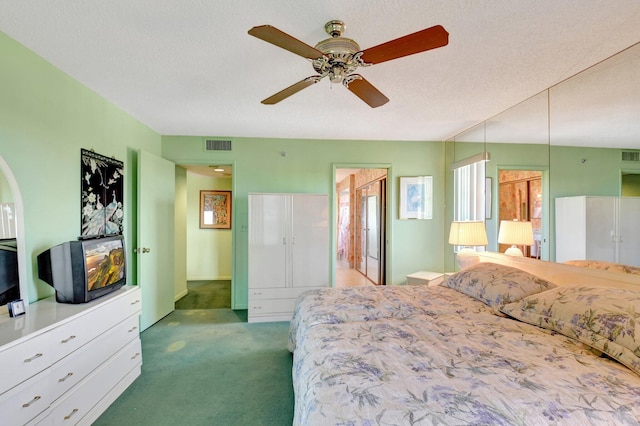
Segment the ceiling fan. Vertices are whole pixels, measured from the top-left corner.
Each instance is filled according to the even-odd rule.
[[[250,29],[249,34],[312,61],[313,68],[318,74],[310,76],[263,100],[263,104],[275,104],[328,76],[332,83],[341,83],[349,90],[374,109],[386,103],[390,100],[363,77],[354,71],[359,67],[372,65],[437,48],[447,45],[449,33],[440,25],[434,26],[361,51],[357,42],[341,36],[346,27],[343,21],[331,20],[325,26],[325,31],[332,37],[319,42],[313,47],[297,39],[270,25],[257,26]]]

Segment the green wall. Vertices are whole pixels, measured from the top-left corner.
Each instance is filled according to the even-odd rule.
[[[177,300],[187,295],[187,284],[186,280],[187,270],[187,260],[185,255],[187,248],[187,199],[187,170],[178,166],[175,169],[175,217],[174,240],[174,298]]]
[[[232,304],[235,309],[245,308],[247,303],[247,232],[248,220],[247,193],[252,192],[291,192],[328,194],[331,201],[331,211],[335,211],[334,194],[334,167],[389,167],[388,177],[390,202],[388,226],[388,284],[402,284],[407,274],[420,270],[443,270],[442,240],[444,183],[443,179],[444,155],[444,144],[440,142],[323,140],[266,139],[254,138],[232,138],[232,150],[227,152],[213,151],[205,152],[203,137],[175,136],[162,136],[162,156],[179,164],[233,164],[233,201],[234,287]],[[398,189],[400,176],[414,176],[429,175],[434,176],[434,211],[432,220],[398,220]],[[335,235],[331,241],[333,247],[335,243]],[[328,253],[328,262],[333,263]]]
[[[0,154],[9,166],[17,182],[24,206],[23,228],[24,227],[28,300],[33,301],[52,295],[52,289],[38,279],[35,261],[37,254],[50,246],[77,238],[80,234],[80,148],[92,149],[101,154],[114,157],[125,162],[125,232],[131,268],[127,272],[129,283],[135,283],[135,263],[130,251],[135,245],[135,181],[137,152],[140,148],[160,156],[160,136],[144,125],[4,34],[0,32]]]

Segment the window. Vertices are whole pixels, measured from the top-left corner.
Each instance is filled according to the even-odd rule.
[[[485,175],[485,163],[489,158],[489,153],[484,152],[452,164],[454,175],[454,221],[484,221],[486,216],[485,191],[486,184]],[[484,247],[477,247],[476,251],[484,251]]]

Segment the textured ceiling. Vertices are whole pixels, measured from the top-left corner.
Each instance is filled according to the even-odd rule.
[[[149,0],[71,1],[1,0],[0,5],[0,29],[162,135],[182,135],[332,139],[439,140],[446,139],[495,114],[640,41],[640,0],[549,0],[525,1],[503,0],[382,0],[211,1],[195,0],[167,1]],[[328,37],[323,28],[327,20],[341,19],[348,25],[344,36],[354,39],[364,49],[440,23],[450,32],[449,46],[358,70],[391,100],[384,106],[372,109],[340,85],[331,85],[326,79],[275,105],[265,106],[259,101],[314,73],[309,61],[246,34],[255,25],[270,24],[311,45]]]

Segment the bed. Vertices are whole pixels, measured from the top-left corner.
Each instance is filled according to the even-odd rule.
[[[315,290],[302,295],[297,301],[289,332],[289,348],[293,353],[293,379],[295,399],[294,425],[425,425],[640,424],[640,293],[633,288],[634,281],[625,278],[610,279],[606,272],[598,271],[594,282],[582,283],[575,278],[593,273],[561,265],[563,281],[560,285],[521,269],[485,260],[466,267],[439,286],[386,286]],[[617,279],[630,285],[615,286]]]

